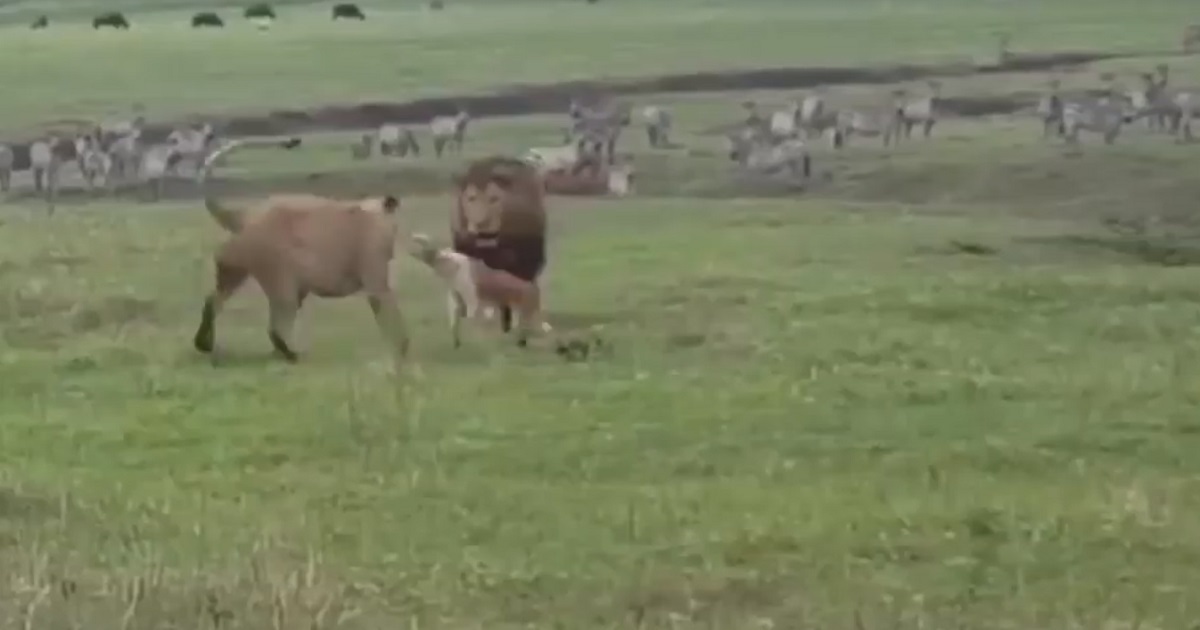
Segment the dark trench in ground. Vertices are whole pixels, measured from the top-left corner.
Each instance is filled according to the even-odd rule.
[[[841,84],[885,84],[916,80],[983,74],[1067,70],[1104,60],[1171,54],[1158,52],[1125,53],[1065,51],[1039,54],[1014,54],[1002,62],[923,65],[903,64],[874,67],[802,67],[703,72],[614,80],[587,80],[537,84],[515,84],[487,94],[434,97],[396,103],[365,103],[290,110],[275,110],[262,114],[210,119],[220,134],[229,137],[299,134],[326,131],[349,131],[373,128],[386,123],[423,124],[438,115],[452,114],[459,107],[465,107],[474,118],[512,116],[564,112],[572,98],[598,94],[627,95],[663,93],[711,92],[774,89],[798,89]],[[973,117],[1014,113],[1035,104],[1038,95],[1032,91],[1006,95],[971,97],[948,97],[941,100],[941,106],[948,114]],[[147,124],[144,137],[151,142],[162,141],[180,122]],[[12,144],[15,170],[29,169],[28,142]],[[59,153],[66,159],[74,159],[74,145],[63,140]],[[190,119],[205,118],[201,113]]]

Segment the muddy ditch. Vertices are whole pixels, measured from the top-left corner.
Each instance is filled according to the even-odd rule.
[[[998,73],[1063,71],[1106,60],[1160,55],[1165,53],[1113,53],[1066,51],[1053,53],[1014,55],[1002,62],[981,64],[968,62],[931,65],[905,64],[875,67],[805,67],[693,73],[630,79],[608,79],[510,85],[488,94],[434,97],[396,103],[383,102],[325,106],[304,110],[274,110],[264,114],[237,116],[212,120],[222,134],[228,137],[299,134],[323,131],[348,131],[372,128],[385,123],[420,124],[437,115],[452,113],[458,107],[465,107],[477,118],[564,112],[571,98],[598,93],[623,95],[777,89],[798,89],[841,84],[885,84],[924,79]],[[999,96],[944,98],[944,110],[959,117],[1010,114],[1031,106],[1038,96],[1033,92]],[[145,135],[149,141],[161,141],[178,122],[148,124]],[[28,141],[13,144],[15,170],[29,169]],[[65,141],[59,149],[63,159],[74,159],[74,146]],[[204,118],[199,114],[188,118]]]

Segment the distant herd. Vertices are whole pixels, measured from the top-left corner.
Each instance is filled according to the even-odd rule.
[[[246,7],[243,12],[243,18],[251,22],[261,29],[267,29],[277,17],[274,9],[269,3],[261,2]],[[97,15],[92,20],[92,27],[97,30],[104,28],[119,30],[126,30],[130,28],[131,22],[122,12],[108,11]],[[366,21],[367,15],[356,3],[343,2],[331,6],[331,20],[345,20]],[[196,12],[190,19],[191,28],[223,28],[226,22],[218,13],[211,11]],[[43,14],[36,17],[30,24],[30,28],[34,30],[47,29],[50,25],[50,19],[48,15]],[[436,11],[446,8],[445,0],[429,0],[427,7]],[[594,4],[599,0],[586,0],[588,4]]]

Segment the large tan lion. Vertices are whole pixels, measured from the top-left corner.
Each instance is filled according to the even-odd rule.
[[[232,235],[215,253],[215,288],[204,302],[201,322],[194,338],[194,346],[203,353],[212,353],[215,341],[215,321],[222,307],[241,285],[251,276],[262,287],[269,304],[269,338],[276,351],[290,363],[298,358],[289,341],[296,316],[308,294],[335,299],[364,292],[381,332],[392,344],[398,360],[406,356],[409,342],[405,326],[389,280],[389,263],[393,256],[399,200],[392,196],[345,200],[302,194],[279,194],[245,204],[233,204],[220,201],[206,188],[214,164],[235,148],[254,145],[293,148],[301,143],[298,137],[283,141],[250,139],[233,142],[208,156],[198,177],[207,209],[214,220]]]
[[[533,166],[515,157],[493,156],[472,161],[463,173],[455,177],[456,203],[451,218],[451,231],[454,250],[480,260],[489,267],[507,272],[525,281],[535,283],[546,265],[546,226],[545,192],[539,175]],[[507,306],[501,309],[502,329],[507,333],[512,327],[512,309]]]

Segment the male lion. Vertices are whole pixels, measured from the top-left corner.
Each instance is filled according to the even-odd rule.
[[[455,177],[457,200],[451,219],[451,232],[455,251],[480,260],[489,267],[507,272],[527,282],[535,283],[546,265],[546,215],[543,184],[535,168],[522,160],[506,156],[491,156],[470,162],[465,172]],[[507,333],[512,327],[512,309],[505,305],[501,310],[502,330]]]
[[[398,361],[406,356],[409,342],[403,319],[389,282],[389,263],[393,256],[399,200],[392,196],[346,200],[303,194],[272,195],[252,203],[235,205],[218,200],[206,188],[214,164],[234,148],[251,145],[293,148],[301,143],[299,137],[286,140],[249,139],[233,142],[207,156],[198,178],[209,214],[232,235],[215,253],[216,286],[204,302],[201,322],[194,337],[194,346],[203,353],[213,352],[215,339],[215,320],[222,307],[247,278],[254,277],[266,295],[269,306],[269,338],[276,351],[290,363],[299,359],[289,342],[296,315],[309,293],[319,297],[338,298],[364,292],[381,332],[392,344]]]

